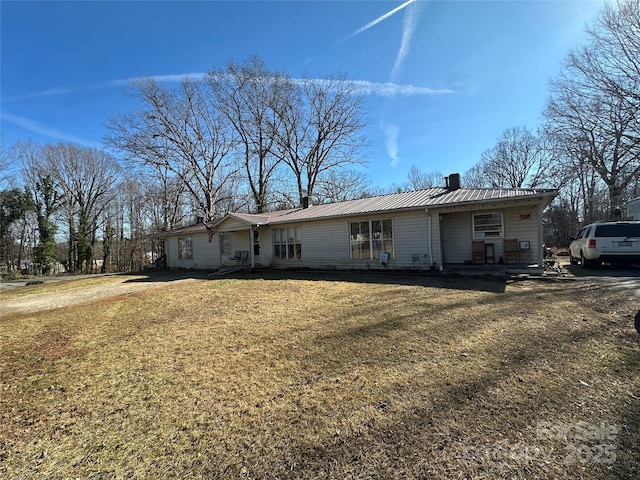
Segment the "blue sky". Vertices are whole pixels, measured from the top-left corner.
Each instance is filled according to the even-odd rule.
[[[242,61],[254,53],[262,57],[271,69],[285,70],[293,77],[322,77],[343,73],[350,80],[368,82],[370,89],[366,97],[369,141],[367,172],[375,186],[384,187],[405,182],[412,164],[424,172],[465,173],[506,128],[524,125],[534,130],[540,122],[546,98],[548,79],[556,75],[566,54],[584,40],[584,30],[605,4],[599,0],[576,1],[331,1],[59,2],[7,1],[0,2],[1,27],[0,124],[5,147],[29,138],[39,143],[70,141],[101,148],[109,116],[130,112],[134,106],[123,92],[127,79],[145,76],[165,76],[203,73],[232,61]]]

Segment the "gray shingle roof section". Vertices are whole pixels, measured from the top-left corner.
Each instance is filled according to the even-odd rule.
[[[180,227],[166,231],[160,231],[148,236],[159,237],[163,237],[177,235],[185,235],[197,233],[206,232],[208,227],[203,223],[199,223],[197,224],[191,225],[183,227]]]
[[[306,209],[299,208],[257,215],[243,214],[233,214],[252,224],[274,224],[342,216],[349,216],[391,211],[406,210],[440,206],[459,205],[510,199],[520,199],[540,197],[552,198],[557,194],[557,190],[539,189],[466,189],[450,190],[446,188],[432,188],[424,190],[419,190],[378,196],[331,204],[313,205]]]
[[[272,222],[280,216],[284,216],[291,212],[299,210],[300,209],[294,209],[292,210],[283,210],[260,214],[237,213],[233,212],[228,214],[224,217],[213,223],[210,228],[215,228],[226,219],[230,217],[238,219],[251,225],[265,225]]]

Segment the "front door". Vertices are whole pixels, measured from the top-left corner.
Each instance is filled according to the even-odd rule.
[[[442,248],[443,264],[462,264],[471,259],[471,216],[470,212],[453,212],[451,213],[443,214],[440,223]]]

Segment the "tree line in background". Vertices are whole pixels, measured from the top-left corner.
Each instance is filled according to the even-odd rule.
[[[6,180],[0,193],[0,263],[14,272],[27,265],[47,275],[61,268],[68,272],[137,271],[150,263],[149,255],[156,250],[150,233],[195,222],[197,217],[210,222],[232,211],[259,212],[299,206],[307,196],[315,203],[343,201],[382,193],[442,186],[443,176],[440,172],[425,173],[413,165],[404,184],[375,190],[355,167],[365,164],[365,100],[354,84],[341,76],[324,79],[293,79],[285,72],[271,71],[259,57],[250,57],[242,63],[231,63],[196,79],[186,79],[173,89],[148,78],[131,83],[128,92],[137,102],[137,110],[108,120],[107,151],[64,143],[43,145],[22,141],[1,154],[0,173],[15,161],[22,166],[23,187],[10,189]],[[640,194],[640,1],[628,0],[605,8],[588,30],[588,43],[568,55],[559,75],[550,82],[544,125],[536,133],[521,125],[508,128],[463,177],[464,187],[489,188],[557,188],[560,193],[546,213],[554,229],[552,244],[563,246],[582,223],[615,218],[625,201]]]

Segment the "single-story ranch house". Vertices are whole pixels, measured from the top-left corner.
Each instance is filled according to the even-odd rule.
[[[460,188],[460,175],[454,174],[447,178],[447,186],[379,196],[330,204],[308,205],[298,208],[258,214],[231,213],[212,224],[201,223],[156,234],[165,241],[166,265],[170,268],[214,269],[242,265],[253,267],[331,269],[397,269],[440,270],[462,265],[481,265],[502,264],[507,268],[543,266],[543,210],[557,194],[557,190],[539,189],[488,189]]]

